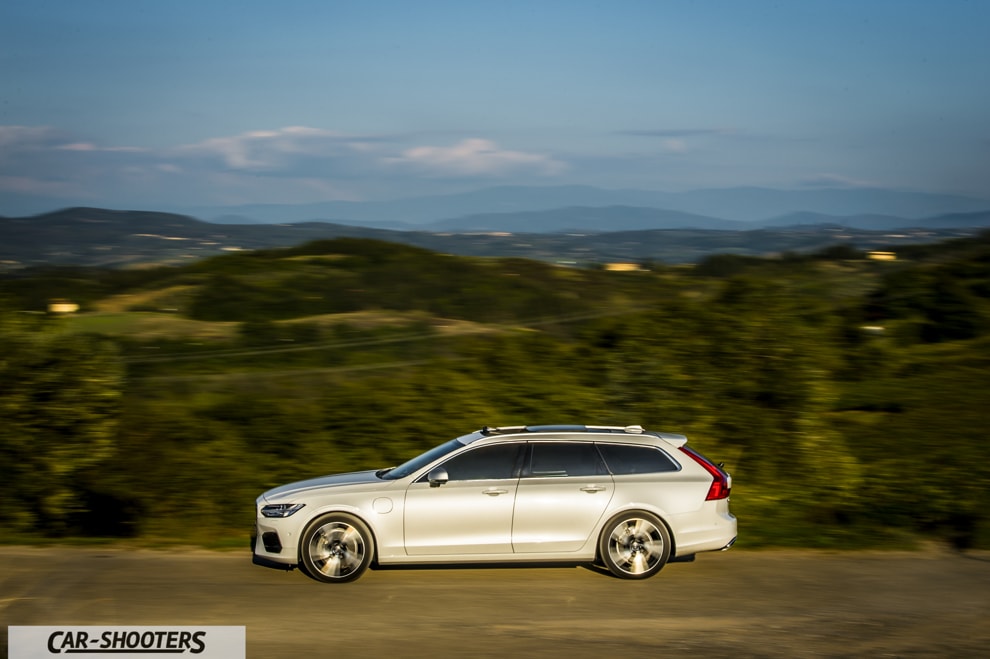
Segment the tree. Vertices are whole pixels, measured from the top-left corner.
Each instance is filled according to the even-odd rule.
[[[56,532],[63,528],[71,514],[83,506],[77,478],[83,471],[108,458],[114,449],[123,377],[123,367],[113,344],[103,339],[60,331],[57,321],[32,317],[0,315],[0,461],[4,466],[5,481],[0,489],[0,519],[10,528],[23,531],[41,530],[47,533]]]

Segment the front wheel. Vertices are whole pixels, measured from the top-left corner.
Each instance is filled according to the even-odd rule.
[[[342,513],[332,513],[320,517],[313,521],[303,534],[300,556],[304,573],[316,580],[329,583],[340,583],[355,580],[368,568],[373,556],[373,539],[370,531],[362,521],[353,516]]]
[[[634,511],[620,514],[612,518],[604,527],[599,542],[599,555],[608,570],[617,577],[628,579],[644,579],[657,573],[668,561],[671,551],[670,535],[664,523],[658,517],[646,512]]]

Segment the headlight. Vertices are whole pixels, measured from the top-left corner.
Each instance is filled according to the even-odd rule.
[[[261,513],[264,517],[271,518],[284,518],[290,516],[305,506],[302,502],[297,504],[271,504],[263,506]]]

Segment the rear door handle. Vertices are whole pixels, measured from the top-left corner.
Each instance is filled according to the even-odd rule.
[[[602,491],[606,489],[606,486],[596,485],[589,485],[581,488],[580,489],[585,492],[590,493],[594,493]]]
[[[497,496],[503,494],[505,494],[509,491],[504,489],[491,488],[486,490],[482,491],[482,493],[490,496]]]

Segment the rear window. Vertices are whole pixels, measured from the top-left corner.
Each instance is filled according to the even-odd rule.
[[[654,447],[611,444],[597,444],[605,460],[610,471],[614,475],[622,475],[676,471],[680,468],[676,462],[660,449]]]

